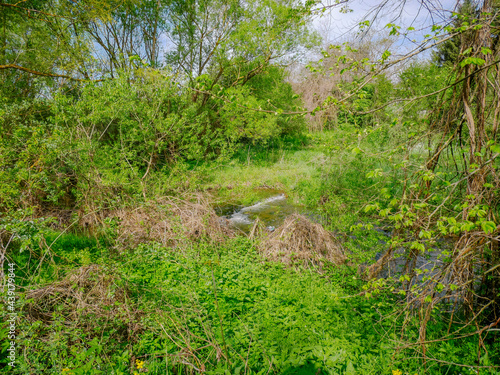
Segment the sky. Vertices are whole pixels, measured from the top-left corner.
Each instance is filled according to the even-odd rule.
[[[357,34],[357,25],[364,20],[375,20],[370,33],[384,35],[384,26],[390,23],[394,23],[402,27],[401,31],[411,26],[416,29],[411,38],[420,41],[432,24],[447,22],[456,6],[457,0],[359,0],[348,0],[349,12],[342,12],[342,6],[334,6],[330,12],[326,12],[320,17],[316,17],[314,24],[325,40],[326,44],[338,44],[351,39]],[[400,40],[403,45],[411,44],[411,40]],[[378,14],[376,9],[383,5]],[[335,0],[327,0],[333,5]],[[328,5],[328,1],[323,4]]]

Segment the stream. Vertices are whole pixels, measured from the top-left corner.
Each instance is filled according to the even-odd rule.
[[[276,193],[276,191],[271,191],[270,194],[262,194],[268,196],[249,206],[237,205],[223,205],[215,207],[216,213],[220,216],[226,219],[235,227],[246,233],[250,231],[256,219],[262,221],[269,231],[272,231],[283,223],[286,218],[295,213],[306,215],[313,221],[319,221],[319,215],[315,215],[304,207],[297,205],[290,201],[284,193]]]

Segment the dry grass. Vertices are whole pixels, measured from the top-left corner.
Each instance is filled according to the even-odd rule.
[[[127,292],[124,288],[118,286],[114,277],[105,273],[98,265],[91,265],[76,269],[62,280],[27,292],[26,299],[31,301],[25,306],[28,319],[32,321],[40,321],[45,324],[50,324],[56,312],[64,317],[64,324],[73,328],[80,328],[89,331],[101,322],[110,322],[115,325],[122,325],[124,333],[128,335],[139,330],[139,326],[136,322],[136,314],[129,306]]]
[[[257,217],[255,220],[253,225],[248,234],[249,239],[260,238],[267,234],[267,230],[263,222]]]
[[[87,215],[80,225],[87,227],[97,227],[105,225],[106,219],[117,219],[117,241],[121,246],[129,248],[141,243],[152,241],[158,242],[167,247],[175,247],[187,241],[207,240],[213,242],[222,242],[236,234],[225,219],[218,217],[207,196],[197,195],[185,200],[173,197],[166,197],[151,201],[134,208],[121,208],[105,213],[101,212],[94,215]]]
[[[208,199],[200,195],[191,200],[185,200],[169,197],[150,202],[133,210],[127,209],[121,209],[115,212],[114,216],[118,218],[120,222],[119,229],[119,242],[133,246],[140,242],[156,241],[167,247],[174,247],[187,240],[198,240],[203,239],[215,242],[222,242],[229,237],[233,236],[234,232],[225,221],[217,216]]]
[[[316,264],[323,260],[331,262],[335,264],[342,264],[347,261],[340,243],[332,234],[324,229],[320,224],[312,222],[302,215],[295,214],[288,217],[283,224],[268,236],[264,238],[259,247],[264,256],[275,261],[280,261],[286,264],[291,264],[298,261],[304,264]]]

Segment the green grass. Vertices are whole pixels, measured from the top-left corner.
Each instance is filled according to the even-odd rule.
[[[101,266],[113,278],[115,287],[127,285],[131,309],[142,312],[134,318],[142,328],[123,342],[117,332],[126,325],[125,321],[107,322],[108,328],[98,326],[105,323],[105,317],[81,315],[79,322],[67,319],[64,299],[54,311],[53,319],[49,324],[31,325],[23,321],[20,346],[23,351],[17,373],[60,374],[63,368],[69,368],[76,374],[97,374],[99,369],[107,374],[128,374],[129,363],[119,363],[118,358],[134,356],[143,360],[149,374],[165,374],[165,352],[170,353],[171,369],[176,367],[189,368],[173,354],[191,351],[191,356],[183,361],[213,369],[208,373],[273,373],[296,374],[319,369],[335,369],[342,373],[352,368],[367,374],[388,373],[388,345],[374,339],[375,332],[366,322],[370,314],[370,303],[357,297],[358,311],[351,310],[352,300],[338,299],[347,293],[338,281],[346,277],[350,280],[344,287],[357,289],[361,283],[351,269],[333,269],[323,275],[306,270],[295,270],[279,264],[266,262],[258,255],[253,242],[243,238],[238,238],[221,247],[203,243],[175,252],[152,245],[141,245],[123,257],[108,257]],[[224,358],[226,351],[231,359]],[[73,343],[65,348],[66,342]]]
[[[310,185],[317,185],[320,173],[319,169],[324,156],[322,152],[311,148],[297,151],[280,151],[280,157],[274,162],[263,163],[258,160],[253,161],[251,154],[247,162],[236,159],[211,171],[207,177],[205,188],[215,190],[221,199],[236,200],[244,204],[252,203],[259,194],[258,190],[264,188],[282,191],[289,195],[297,203],[306,203],[302,187],[305,182]]]
[[[153,374],[190,373],[194,368],[205,369],[207,374],[391,374],[392,370],[401,369],[404,374],[458,374],[462,369],[431,362],[424,372],[418,360],[411,359],[411,351],[394,352],[393,346],[398,343],[403,317],[397,316],[398,297],[384,294],[369,298],[359,294],[364,283],[358,276],[356,267],[324,265],[322,274],[313,269],[293,268],[267,261],[258,254],[254,241],[239,236],[222,245],[200,242],[184,248],[166,249],[154,244],[143,244],[126,253],[114,253],[111,249],[94,262],[100,270],[89,275],[90,286],[82,287],[84,295],[99,287],[95,280],[109,280],[106,298],[116,302],[108,307],[110,315],[82,310],[76,311],[75,301],[65,298],[54,299],[43,307],[51,312],[51,317],[34,321],[20,319],[18,323],[18,365],[12,374],[64,374],[63,369],[70,369],[72,374],[125,374],[144,373]],[[463,363],[474,363],[474,339],[464,339],[458,345],[447,342],[430,345],[428,349],[437,359]],[[429,339],[448,328],[437,311],[430,324]],[[74,244],[60,253],[74,253],[75,249],[88,249],[89,240],[81,237],[79,245],[73,236],[69,236],[62,241]],[[66,264],[60,263],[61,272],[55,282],[74,273],[78,266],[71,267],[70,257]],[[406,321],[406,335],[413,337],[419,333],[415,320]],[[27,317],[27,301],[22,298],[18,305],[22,316]],[[47,283],[51,268],[46,266],[43,271]],[[139,371],[135,359],[143,361],[143,368]],[[126,298],[119,299],[121,291],[126,291]]]

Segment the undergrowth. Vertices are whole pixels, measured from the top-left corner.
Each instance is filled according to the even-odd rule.
[[[315,209],[327,217],[325,225],[342,245],[346,259],[341,266],[328,262],[306,264],[300,259],[284,264],[263,258],[261,237],[211,236],[204,232],[216,224],[210,212],[194,219],[200,229],[192,233],[179,227],[191,221],[193,211],[171,200],[153,201],[139,209],[127,208],[103,219],[93,230],[74,225],[61,232],[53,221],[41,218],[28,220],[29,214],[17,212],[1,220],[2,244],[13,235],[8,250],[8,259],[18,265],[16,280],[18,284],[17,321],[18,362],[11,374],[191,374],[443,374],[496,373],[481,366],[491,366],[499,354],[494,340],[483,342],[488,351],[477,359],[477,344],[470,325],[465,327],[461,339],[441,340],[442,336],[463,320],[458,310],[451,324],[448,313],[436,309],[431,317],[428,330],[427,362],[423,367],[419,350],[413,343],[418,335],[418,322],[414,315],[401,314],[404,297],[387,288],[377,294],[367,293],[361,269],[373,263],[377,253],[385,248],[390,229],[363,208],[374,194],[384,188],[380,201],[388,201],[398,186],[398,172],[392,171],[401,154],[385,160],[385,149],[373,146],[369,134],[362,135],[358,144],[363,153],[344,147],[351,131],[338,130],[310,136],[297,149],[257,148],[233,158],[228,164],[178,165],[178,174],[165,174],[164,179],[183,182],[183,194],[208,190],[214,200],[253,203],[264,190],[285,192],[294,201]],[[367,171],[378,169],[394,173],[392,178],[379,183],[367,177]],[[167,192],[160,186],[160,173],[154,172],[147,191]],[[187,214],[177,222],[169,222],[170,204]],[[7,346],[2,346],[0,366],[6,369]],[[175,241],[162,240],[163,233],[158,228],[167,230]],[[5,324],[0,331],[0,339],[5,343],[8,329]],[[2,306],[1,316],[5,322],[9,312]],[[140,232],[143,239],[139,242],[133,234]],[[121,234],[124,227],[128,230],[128,237]],[[156,225],[166,219],[164,228]]]

